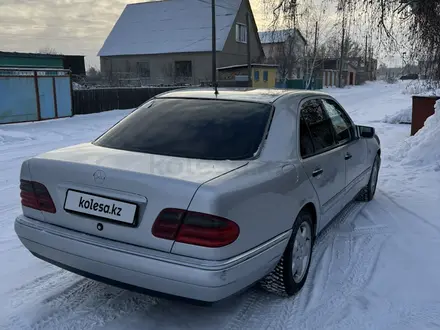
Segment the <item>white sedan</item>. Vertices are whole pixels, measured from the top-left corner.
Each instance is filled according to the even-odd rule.
[[[237,293],[258,282],[268,289],[289,296],[296,294],[306,282],[315,237],[352,199],[371,200],[375,193],[381,153],[379,140],[373,128],[355,125],[339,103],[328,94],[306,91],[259,90],[220,90],[217,96],[211,89],[189,89],[164,93],[148,101],[93,142],[52,151],[25,161],[21,169],[21,197],[23,213],[16,219],[15,230],[24,246],[37,257],[63,268],[90,278],[133,290],[163,294],[207,302],[216,302]]]

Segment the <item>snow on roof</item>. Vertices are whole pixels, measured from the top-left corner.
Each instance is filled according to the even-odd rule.
[[[234,65],[222,67],[217,68],[217,70],[225,70],[230,69],[247,67],[249,65],[247,64],[241,64],[237,65]],[[267,64],[251,63],[251,66],[254,67],[272,67],[276,68],[279,66],[276,64]]]
[[[210,51],[212,47],[211,0],[164,0],[127,5],[99,52],[97,56],[134,55],[143,55],[173,53]],[[227,38],[233,25],[241,4],[243,0],[216,0],[216,23],[217,27],[216,44],[217,51],[222,51]]]
[[[297,34],[304,40],[305,44],[307,42],[298,29],[284,29],[284,30],[267,31],[259,32],[259,36],[262,44],[280,43],[284,42],[290,37],[294,35],[294,31],[296,30]]]

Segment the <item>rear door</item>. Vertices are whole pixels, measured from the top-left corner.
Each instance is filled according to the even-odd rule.
[[[339,147],[335,140],[332,124],[319,99],[307,99],[302,104],[300,108],[300,150],[303,166],[318,196],[320,202],[323,225],[332,219],[343,207],[339,198],[345,187],[345,170],[344,147]]]
[[[326,98],[322,100],[323,106],[331,120],[335,133],[336,141],[338,145],[344,146],[344,156],[346,164],[346,183],[348,195],[348,200],[351,200],[360,189],[359,185],[362,185],[365,177],[369,172],[369,165],[367,161],[367,150],[366,141],[358,137],[356,133],[355,127],[351,119],[342,107],[332,99]]]

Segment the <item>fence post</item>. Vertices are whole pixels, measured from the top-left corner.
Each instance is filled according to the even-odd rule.
[[[34,82],[36,95],[37,109],[37,118],[39,122],[41,119],[41,111],[40,98],[39,94],[38,79],[37,71],[34,71]]]
[[[55,118],[58,118],[57,100],[56,86],[55,77],[52,77],[53,92],[54,106],[55,114]]]
[[[69,71],[70,90],[71,104],[71,117],[74,116],[74,108],[73,91],[73,86],[72,75],[72,71]]]

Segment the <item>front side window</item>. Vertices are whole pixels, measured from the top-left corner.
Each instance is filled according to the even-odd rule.
[[[264,136],[272,111],[272,106],[267,104],[248,102],[217,100],[164,98],[149,102],[129,115],[94,142],[97,146],[136,152],[196,159],[223,160],[239,160],[252,158],[258,150]]]
[[[335,143],[333,132],[332,124],[330,119],[322,107],[320,101],[315,99],[315,100],[306,101],[302,106],[300,115],[309,129],[311,137],[313,142],[315,154],[336,144]]]
[[[335,131],[337,143],[342,143],[350,140],[354,134],[354,130],[350,121],[348,117],[344,111],[337,103],[330,99],[322,99],[322,102],[327,114],[331,120],[333,127]]]

